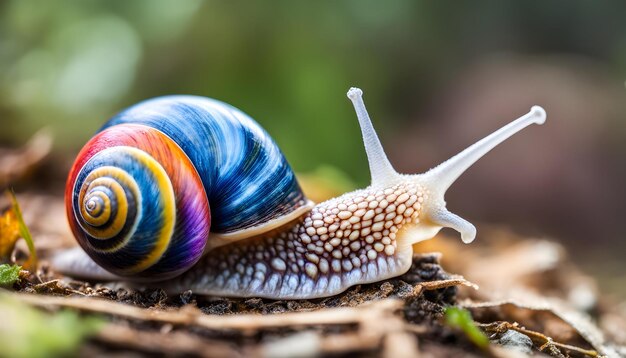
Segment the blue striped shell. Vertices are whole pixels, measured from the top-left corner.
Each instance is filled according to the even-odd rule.
[[[156,279],[172,277],[185,271],[195,264],[206,249],[266,232],[297,218],[312,207],[302,192],[292,170],[275,142],[253,119],[237,109],[220,101],[194,96],[166,96],[145,101],[126,109],[107,122],[85,147],[77,159],[69,177],[66,192],[67,209],[71,227],[80,245],[94,261],[107,270],[122,276]]]
[[[205,188],[211,208],[212,224],[212,232],[229,233],[249,228],[279,217],[286,215],[295,209],[306,205],[307,201],[300,188],[293,171],[277,145],[265,130],[255,121],[237,108],[217,100],[195,96],[166,96],[145,101],[131,107],[112,118],[102,129],[121,124],[143,124],[161,131],[179,145],[197,169]]]

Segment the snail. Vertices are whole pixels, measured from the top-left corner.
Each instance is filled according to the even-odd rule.
[[[71,229],[80,246],[62,253],[53,260],[53,267],[70,276],[104,280],[140,281],[175,293],[190,290],[198,294],[243,297],[255,296],[276,299],[303,299],[335,295],[354,285],[379,281],[404,274],[410,268],[414,243],[432,238],[444,227],[458,231],[465,243],[473,242],[477,229],[469,222],[446,209],[445,192],[458,177],[483,155],[512,135],[531,124],[544,124],[546,113],[540,106],[531,107],[530,112],[498,130],[426,173],[411,175],[397,173],[388,160],[371,122],[359,89],[351,87],[347,95],[354,105],[360,126],[371,173],[371,185],[318,204],[313,203],[305,197],[289,165],[273,140],[254,120],[236,108],[217,100],[193,96],[165,96],[141,102],[113,117],[82,149],[69,175],[66,188],[66,207]]]

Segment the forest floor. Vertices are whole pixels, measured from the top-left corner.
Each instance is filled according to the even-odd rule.
[[[559,244],[544,239],[520,237],[504,229],[481,225],[477,244],[463,245],[458,239],[442,235],[416,246],[411,271],[400,277],[372,284],[355,286],[336,296],[321,299],[282,301],[255,298],[245,299],[200,296],[188,291],[171,296],[159,289],[136,289],[117,283],[83,282],[59,275],[49,267],[48,260],[52,255],[74,244],[66,224],[63,197],[30,185],[18,185],[18,199],[24,219],[31,232],[39,259],[37,263],[27,260],[29,249],[21,239],[4,260],[10,265],[17,263],[31,269],[18,271],[16,281],[0,289],[0,357],[72,355],[120,357],[155,356],[214,357],[315,357],[319,356],[410,357],[515,357],[536,356],[573,357],[626,356],[626,307],[602,295],[593,280],[579,271],[569,260],[565,251]],[[37,142],[19,150],[0,150],[0,187],[15,186],[46,157],[41,149],[47,143]],[[12,209],[5,197],[0,203],[2,218]],[[2,254],[3,226],[0,224],[0,261]]]

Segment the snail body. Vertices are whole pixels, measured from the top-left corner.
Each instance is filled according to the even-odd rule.
[[[191,290],[199,294],[248,297],[253,296],[287,299],[324,297],[336,294],[355,284],[374,282],[403,274],[410,268],[413,243],[432,238],[444,226],[459,231],[464,242],[472,242],[477,232],[473,224],[446,210],[444,192],[469,166],[502,141],[528,125],[545,122],[545,112],[539,106],[425,174],[409,175],[397,173],[387,159],[364,106],[360,89],[353,88],[347,93],[355,107],[361,128],[373,180],[370,186],[315,205],[304,196],[290,167],[275,143],[255,121],[230,105],[206,98],[185,96],[164,97],[141,103],[117,115],[83,148],[69,176],[66,192],[66,206],[71,228],[82,249],[71,250],[57,257],[53,263],[61,272],[80,277],[158,281],[153,284],[171,291]]]

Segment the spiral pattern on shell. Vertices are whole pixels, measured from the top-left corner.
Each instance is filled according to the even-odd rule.
[[[67,195],[68,213],[72,229],[80,245],[101,266],[118,275],[158,279],[172,277],[188,269],[199,259],[205,247],[210,227],[209,207],[202,183],[193,165],[178,146],[169,138],[157,130],[141,125],[115,126],[103,131],[94,137],[80,154],[70,176]]]
[[[115,274],[133,278],[156,280],[174,277],[190,268],[200,259],[210,239],[209,230],[224,234],[242,232],[279,218],[288,218],[310,204],[303,195],[292,171],[276,144],[256,122],[232,106],[207,98],[188,96],[169,96],[146,101],[127,109],[110,120],[84,147],[71,170],[66,187],[66,208],[71,228],[81,247],[98,265]]]

